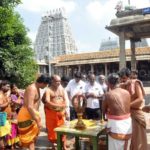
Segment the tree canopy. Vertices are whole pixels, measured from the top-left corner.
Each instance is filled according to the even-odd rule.
[[[20,1],[22,0],[1,0],[0,3],[0,7],[5,7],[6,8],[10,7],[14,7],[22,2]]]
[[[24,26],[23,21],[18,13],[14,11],[14,7],[20,3],[22,1],[18,0],[1,0],[0,3],[0,78],[3,79],[7,79],[11,82],[14,82],[21,87],[25,87],[28,84],[35,79],[36,74],[37,70],[37,66],[34,60],[34,53],[31,47],[31,42],[29,38],[27,36],[27,28]]]

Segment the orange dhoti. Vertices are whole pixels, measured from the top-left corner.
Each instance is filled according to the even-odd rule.
[[[64,124],[64,112],[58,112],[54,110],[50,109],[49,109],[45,106],[44,110],[45,108],[46,123],[46,127],[48,131],[48,140],[53,143],[56,142],[57,138],[56,132],[54,130],[55,128],[60,126]]]
[[[22,145],[23,146],[28,147],[31,143],[35,142],[36,138],[37,137],[39,133],[39,129],[36,122],[34,121],[36,120],[33,120],[30,114],[27,109],[28,108],[22,107],[19,112],[18,117],[18,125],[19,135],[20,141]],[[37,114],[39,117],[38,111]],[[39,118],[40,120],[40,117]]]

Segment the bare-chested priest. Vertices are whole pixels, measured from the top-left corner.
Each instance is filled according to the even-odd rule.
[[[36,137],[37,137],[42,126],[41,121],[41,117],[40,119],[38,108],[39,110],[40,94],[40,88],[42,89],[46,87],[47,86],[49,81],[48,78],[43,75],[42,75],[35,81],[37,82],[33,83],[27,87],[24,96],[24,104],[20,110],[18,115],[18,119],[19,137],[23,148],[24,147],[28,147],[29,149],[30,150],[35,150],[35,143]]]
[[[116,150],[129,150],[130,148],[131,137],[132,131],[132,123],[130,115],[130,96],[129,92],[123,89],[119,88],[118,84],[119,82],[119,77],[117,74],[113,73],[108,76],[108,86],[110,90],[105,94],[103,104],[103,112],[107,114],[108,121],[107,125],[109,137],[109,148],[107,149]]]
[[[51,84],[49,88],[48,87],[45,93],[45,108],[44,106],[46,117],[46,125],[48,133],[48,140],[52,143],[53,147],[54,150],[55,148],[55,146],[57,138],[56,132],[53,130],[57,127],[61,126],[63,123],[64,125],[66,110],[67,105],[66,100],[65,91],[63,87],[61,85],[61,80],[60,76],[56,75],[53,75],[51,78]],[[66,149],[65,144],[65,138],[63,138],[63,149]]]
[[[120,84],[122,88],[126,89],[130,94],[131,98],[131,102],[130,106],[131,110],[132,123],[133,129],[132,133],[131,146],[131,150],[145,150],[149,149],[146,147],[148,146],[147,144],[146,127],[146,122],[144,113],[142,110],[142,109],[145,104],[145,98],[144,100],[145,93],[142,82],[131,75],[131,73],[129,69],[127,68],[122,68],[119,73],[120,77],[120,81],[123,82]],[[138,132],[138,137],[137,135]]]

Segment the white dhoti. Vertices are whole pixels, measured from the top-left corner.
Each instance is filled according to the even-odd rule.
[[[108,120],[107,127],[109,130],[108,142],[109,144],[109,150],[129,150],[130,148],[131,139],[132,129],[132,121],[130,115],[131,114],[129,114],[121,116],[107,115]]]

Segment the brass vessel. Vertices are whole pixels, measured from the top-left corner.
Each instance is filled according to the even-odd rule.
[[[83,130],[86,129],[86,125],[84,123],[82,119],[83,113],[77,113],[78,120],[75,126],[75,128],[79,130]]]
[[[83,113],[85,110],[86,104],[86,100],[84,96],[82,95],[77,95],[73,100],[73,104],[77,113],[78,120],[75,126],[75,128],[79,130],[83,130],[86,129],[86,125],[84,123],[82,119]]]

